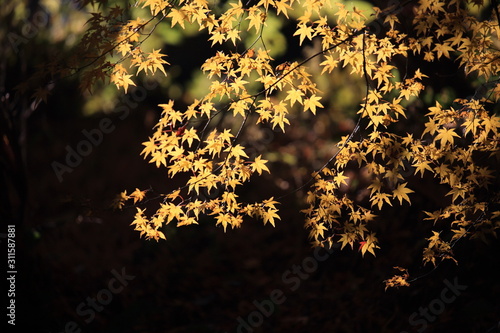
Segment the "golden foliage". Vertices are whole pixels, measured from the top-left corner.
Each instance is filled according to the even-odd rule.
[[[208,39],[215,51],[200,68],[211,83],[207,94],[201,100],[192,100],[185,110],[177,108],[172,100],[160,105],[162,115],[141,154],[158,168],[166,167],[169,178],[189,175],[186,184],[164,195],[158,210],[148,217],[139,207],[132,224],[145,238],[158,240],[165,237],[161,230],[164,225],[174,223],[178,226],[196,224],[202,216],[212,217],[223,229],[240,227],[245,218],[255,218],[274,226],[279,218],[276,199],[270,198],[254,203],[241,202],[237,193],[243,184],[270,171],[262,155],[251,157],[239,141],[241,130],[211,126],[212,119],[225,111],[242,120],[242,127],[251,122],[259,126],[265,124],[285,132],[290,122],[290,112],[295,108],[317,115],[324,107],[324,93],[318,90],[316,78],[306,65],[318,56],[321,74],[329,74],[341,69],[366,80],[366,95],[360,103],[356,125],[352,133],[338,143],[336,152],[325,165],[313,174],[313,182],[307,194],[307,208],[303,210],[310,238],[315,246],[331,246],[336,243],[353,248],[356,243],[362,255],[368,253],[375,255],[379,241],[368,225],[375,221],[377,213],[390,206],[411,205],[413,192],[405,168],[413,167],[412,176],[431,177],[447,188],[450,204],[435,212],[425,212],[434,225],[453,231],[448,240],[443,239],[438,231],[433,230],[423,254],[423,262],[436,265],[443,259],[455,260],[452,251],[453,243],[465,237],[484,239],[489,234],[495,234],[499,227],[498,192],[488,195],[496,175],[492,167],[499,160],[500,118],[491,112],[491,104],[500,100],[500,61],[498,16],[480,20],[458,1],[423,0],[418,2],[405,2],[386,9],[374,8],[373,14],[325,0],[261,0],[245,6],[240,1],[230,1],[223,7],[205,0],[139,0],[138,5],[150,11],[150,16],[123,21],[120,10],[113,10],[108,15],[94,14],[88,21],[89,29],[81,44],[81,51],[94,59],[83,78],[82,87],[88,90],[96,80],[106,78],[126,92],[139,72],[152,76],[159,70],[165,75],[166,55],[157,50],[144,51],[141,44],[149,35],[142,32],[159,21],[170,21],[170,26],[185,29],[190,25],[208,34]],[[411,56],[429,62],[451,59],[458,62],[466,75],[476,77],[485,92],[443,106],[437,101],[428,109],[420,138],[394,131],[395,126],[409,116],[409,105],[420,97],[431,74],[418,69],[399,78],[395,59],[407,59]],[[297,26],[293,35],[300,47],[316,40],[321,50],[303,59],[276,64],[261,37],[270,15],[292,21]],[[340,190],[348,181],[345,171],[349,164],[368,171],[372,183],[366,187],[370,207],[364,207]],[[397,14],[411,3],[414,14],[411,33],[405,33]],[[130,195],[122,194],[115,206],[122,207],[125,200],[141,201],[146,193],[137,189]],[[386,281],[387,286],[407,286],[408,271],[398,268],[403,274]],[[242,52],[240,41],[255,35],[256,41]],[[115,54],[130,60],[127,67],[111,59]],[[373,33],[371,29],[376,24],[383,25],[384,33]],[[481,164],[474,158],[482,155]]]
[[[408,286],[411,284],[407,281],[409,277],[409,275],[408,270],[397,266],[393,268],[396,269],[403,273],[400,275],[396,275],[391,278],[384,281],[386,285],[386,290],[390,287],[394,287],[398,288],[404,286]]]

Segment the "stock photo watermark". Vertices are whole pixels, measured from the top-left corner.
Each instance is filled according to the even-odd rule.
[[[16,281],[17,277],[16,254],[16,225],[7,225],[7,232],[6,236],[7,240],[7,268],[6,272],[7,278],[7,309],[7,323],[12,326],[16,326]]]
[[[428,324],[433,322],[446,310],[446,306],[454,302],[469,286],[459,284],[457,276],[452,282],[446,279],[443,282],[446,287],[442,289],[441,293],[425,307],[419,307],[418,311],[413,312],[409,317],[408,321],[410,325],[420,333],[424,332],[428,328]],[[408,333],[406,330],[399,333]]]
[[[20,29],[19,34],[11,31],[7,34],[7,38],[10,43],[12,48],[16,54],[19,53],[21,45],[26,44],[31,40],[37,36],[42,29],[47,27],[49,23],[49,18],[50,14],[41,6],[32,16],[30,21],[26,20],[28,19],[23,20],[23,24]]]
[[[7,38],[12,48],[16,54],[19,53],[21,46],[28,43],[33,39],[44,29],[48,28],[50,21],[51,14],[42,6],[38,6],[35,12],[31,15],[29,19],[25,18],[22,22],[22,26],[15,32],[12,31],[7,34]],[[76,0],[62,0],[59,5],[67,5],[72,7],[77,10],[83,10],[83,2]]]
[[[116,125],[111,118],[106,117],[100,120],[99,125],[95,128],[89,130],[85,129],[81,133],[84,138],[75,145],[66,145],[65,149],[66,153],[63,162],[53,161],[51,166],[59,182],[63,182],[63,177],[66,173],[70,173],[82,163],[84,158],[90,155],[96,147],[97,147],[103,142],[105,134],[110,134],[116,129]],[[144,86],[134,87],[129,94],[120,96],[120,104],[113,112],[119,114],[118,118],[121,122],[128,117],[131,109],[135,109],[138,105],[146,99],[148,91],[155,89],[158,85],[157,81],[145,82]]]
[[[287,299],[286,292],[296,292],[303,282],[309,278],[318,268],[320,263],[326,261],[334,251],[334,248],[329,248],[316,247],[313,252],[313,256],[305,257],[299,265],[295,264],[289,269],[282,273],[282,281],[287,287],[287,289],[275,289],[270,292],[268,298],[261,301],[255,300],[251,303],[255,306],[255,310],[251,312],[244,318],[240,316],[235,320],[239,323],[236,329],[236,333],[253,333],[254,329],[259,327],[264,323],[265,319],[275,313],[277,306],[283,304]]]
[[[101,289],[97,292],[95,297],[87,297],[86,299],[76,306],[75,311],[82,319],[86,324],[90,324],[95,318],[97,313],[101,312],[113,300],[114,296],[122,292],[126,286],[128,286],[129,282],[135,279],[135,275],[128,275],[123,267],[120,272],[114,269],[110,270],[114,277],[109,280],[106,288]],[[69,321],[65,323],[64,328],[57,333],[82,333],[82,327],[74,321]]]

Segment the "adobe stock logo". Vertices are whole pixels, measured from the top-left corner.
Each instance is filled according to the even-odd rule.
[[[20,45],[28,43],[32,39],[36,37],[41,30],[47,28],[49,21],[49,13],[41,6],[32,16],[30,21],[25,19],[23,22],[24,23],[20,30],[20,35],[12,31],[7,34],[7,38],[10,43],[12,48],[16,54],[20,52]]]
[[[7,35],[7,39],[15,53],[18,54],[22,47],[33,39],[42,31],[44,31],[50,28],[51,18],[51,14],[44,6],[38,6],[39,8],[33,13],[29,19],[26,18],[22,20],[23,25],[18,29],[17,33],[11,30]],[[83,2],[76,0],[61,0],[59,5],[69,5],[73,10],[84,11]]]
[[[84,161],[82,160],[93,152],[94,148],[98,146],[103,142],[104,134],[111,134],[116,128],[116,126],[111,118],[104,118],[99,121],[99,126],[90,130],[84,129],[81,133],[85,137],[74,146],[66,145],[66,155],[63,163],[56,161],[51,162],[51,166],[59,182],[63,182],[63,174],[70,173]],[[159,84],[155,81],[146,81],[144,87],[137,86],[131,89],[130,94],[120,96],[121,104],[113,112],[119,114],[118,119],[122,121],[126,119],[130,114],[130,110],[135,108],[148,97],[148,91],[155,89]]]
[[[453,303],[462,292],[467,289],[467,285],[459,285],[457,277],[455,277],[452,284],[449,280],[445,279],[444,283],[446,286],[441,292],[439,296],[430,302],[427,307],[420,307],[418,311],[411,314],[408,321],[412,327],[419,326],[416,332],[423,333],[427,328],[429,323],[431,323],[435,321],[439,315],[443,313],[447,304]],[[408,333],[407,331],[403,331],[400,333]]]
[[[127,275],[123,266],[120,273],[116,269],[110,270],[114,277],[110,279],[106,288],[104,288],[97,292],[95,298],[88,297],[76,307],[76,313],[83,318],[84,322],[87,324],[91,323],[96,318],[96,312],[101,312],[106,305],[110,304],[113,299],[113,296],[122,292],[127,285],[136,277],[132,275]],[[75,321],[69,321],[64,325],[64,329],[59,333],[81,333],[82,329]]]
[[[236,319],[238,323],[235,333],[253,333],[255,328],[259,327],[264,323],[265,319],[273,315],[279,305],[283,304],[287,299],[287,290],[277,289],[273,289],[270,293],[268,298],[261,301],[255,300],[251,303],[255,306],[255,310],[251,312],[244,318],[240,316]],[[282,273],[282,282],[286,285],[289,292],[294,292],[300,288],[302,282],[307,280],[318,268],[320,263],[327,260],[338,246],[332,248],[315,247],[313,255],[303,259],[300,265],[294,264],[291,268]]]
[[[101,144],[103,140],[104,134],[108,134],[114,131],[116,127],[109,118],[103,118],[99,123],[98,128],[94,128],[89,131],[85,129],[81,132],[85,138],[77,143],[76,147],[74,148],[69,145],[65,147],[66,151],[65,164],[55,161],[53,161],[51,165],[59,181],[62,182],[64,173],[70,173],[82,163],[84,157],[88,156],[92,153],[93,149]]]

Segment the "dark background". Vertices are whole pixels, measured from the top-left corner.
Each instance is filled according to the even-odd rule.
[[[488,246],[478,241],[462,242],[454,249],[460,265],[447,261],[434,270],[420,265],[423,244],[419,241],[423,228],[415,224],[420,204],[396,210],[375,228],[380,236],[381,248],[376,258],[368,255],[363,259],[357,251],[334,249],[333,253],[315,269],[310,258],[314,256],[293,195],[281,205],[282,220],[274,228],[250,221],[243,224],[242,228],[225,233],[212,222],[203,220],[200,225],[166,230],[168,241],[144,241],[130,225],[135,209],[116,211],[106,208],[113,196],[124,188],[160,186],[165,177],[160,171],[140,158],[140,144],[151,131],[145,123],[145,112],[137,111],[123,122],[116,121],[116,127],[73,173],[65,175],[62,183],[58,182],[50,165],[53,159],[60,160],[57,149],[43,149],[49,140],[47,134],[30,148],[28,164],[31,203],[24,224],[17,228],[19,275],[19,322],[45,332],[61,332],[69,321],[75,322],[85,332],[236,332],[241,316],[246,322],[259,323],[259,317],[248,317],[257,309],[254,303],[269,300],[274,289],[282,290],[286,298],[254,332],[314,332],[385,332],[416,331],[424,326],[409,324],[409,316],[432,305],[440,312],[439,300],[446,286],[445,279],[468,287],[452,302],[428,326],[426,332],[486,332],[498,322],[499,307],[498,260],[499,244],[494,242]],[[122,272],[135,277],[88,323],[89,316],[77,314],[77,307],[108,287],[114,271]],[[46,119],[39,121],[56,142],[74,142],[74,137],[68,135],[68,129],[94,128],[99,119],[67,123]],[[413,278],[424,275],[406,288],[385,290],[383,281],[398,272],[391,268],[396,265],[408,267]],[[278,189],[270,189],[270,182],[256,180],[248,191],[267,194]]]
[[[278,161],[271,162],[272,175],[254,179],[241,193],[243,199],[255,200],[286,195],[280,206],[281,218],[274,227],[254,221],[246,221],[241,229],[224,231],[208,219],[202,219],[199,226],[166,229],[167,241],[146,241],[130,226],[136,209],[130,206],[119,212],[109,207],[113,199],[120,191],[151,188],[150,198],[175,187],[164,171],[149,164],[139,155],[159,115],[156,105],[168,100],[162,87],[149,91],[147,98],[123,120],[118,113],[84,115],[81,110],[84,98],[77,77],[56,84],[48,100],[31,113],[29,98],[12,93],[15,86],[28,78],[54,53],[64,49],[63,45],[36,38],[23,45],[20,54],[9,54],[5,31],[19,31],[8,25],[8,14],[2,24],[2,109],[2,233],[6,232],[6,224],[16,223],[16,262],[18,269],[16,288],[16,332],[23,327],[43,332],[265,332],[497,332],[500,318],[499,241],[491,238],[488,245],[480,241],[460,241],[454,249],[459,264],[444,262],[435,269],[421,264],[423,239],[430,236],[431,226],[422,222],[423,212],[439,208],[442,188],[430,179],[412,179],[410,185],[416,192],[412,197],[412,206],[405,205],[385,210],[382,218],[372,225],[382,245],[375,258],[369,254],[363,259],[357,250],[335,248],[326,261],[316,262],[300,212],[304,191],[292,192],[309,178],[299,167]],[[75,148],[85,137],[81,131],[97,129],[103,117],[111,120],[114,130],[103,135],[103,139],[60,183],[53,169],[53,161],[64,163],[67,146]],[[277,134],[267,148],[290,151],[300,160],[315,152],[315,143],[323,147],[324,136],[310,142],[312,124],[305,122],[300,126],[292,125],[288,137]],[[475,92],[450,62],[449,67],[427,68],[421,72],[437,74],[428,84],[440,92],[444,82],[449,90],[463,97]],[[193,55],[192,45],[203,45],[200,38],[170,50],[169,63],[179,63],[181,67],[198,66],[207,54],[201,46],[198,59],[186,58],[186,54]],[[384,281],[397,272],[393,266],[408,267],[412,281],[409,287],[385,290]],[[118,293],[109,293],[110,285],[119,288],[114,272],[124,271],[129,278]],[[447,281],[467,287],[451,302],[442,302],[451,296]],[[94,316],[90,315],[91,301],[99,296],[106,304],[95,306]],[[350,131],[334,122],[337,137]],[[184,72],[177,79],[185,87],[191,78]],[[151,200],[143,206],[152,212],[159,201]],[[276,293],[283,294],[272,308],[268,306]],[[349,190],[354,194],[360,189],[353,184]],[[2,249],[6,249],[6,238],[1,238]]]

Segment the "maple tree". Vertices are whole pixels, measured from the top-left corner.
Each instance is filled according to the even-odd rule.
[[[496,105],[500,97],[500,33],[498,7],[495,0],[487,11],[485,1],[431,0],[387,2],[386,7],[362,10],[342,2],[319,0],[208,1],[204,0],[139,0],[134,5],[141,10],[141,16],[128,19],[124,8],[102,6],[87,22],[88,27],[75,56],[62,67],[48,66],[48,70],[64,76],[79,68],[83,90],[90,90],[98,81],[111,82],[126,93],[140,75],[169,75],[168,51],[147,47],[147,42],[161,23],[177,31],[187,30],[205,37],[213,52],[199,68],[210,84],[201,98],[192,97],[185,108],[173,99],[159,105],[162,114],[142,152],[143,157],[159,168],[164,168],[169,179],[187,179],[183,184],[162,195],[156,212],[147,212],[140,204],[148,198],[148,189],[136,189],[129,195],[125,190],[114,203],[120,208],[129,203],[138,209],[132,224],[146,239],[165,239],[164,227],[168,224],[179,226],[197,224],[202,217],[210,218],[224,229],[240,227],[245,219],[256,219],[274,226],[280,220],[279,205],[281,198],[265,197],[256,202],[244,202],[239,199],[243,185],[274,171],[265,152],[250,155],[242,141],[246,128],[268,128],[285,133],[297,117],[317,117],[337,102],[328,98],[326,77],[348,74],[363,82],[365,90],[359,100],[352,129],[339,140],[318,169],[310,168],[310,177],[300,189],[305,189],[304,208],[305,225],[314,246],[359,247],[360,255],[375,254],[381,246],[372,225],[383,222],[380,216],[384,209],[412,204],[413,190],[410,179],[429,177],[448,189],[441,208],[428,212],[421,223],[432,222],[434,227],[421,254],[424,262],[435,266],[447,259],[454,261],[453,247],[458,240],[494,237],[500,227],[499,180],[496,171],[500,156],[500,119]],[[472,96],[460,96],[446,103],[438,100],[424,101],[422,97],[434,75],[426,65],[450,62],[477,86]],[[264,36],[269,22],[280,19],[294,25],[293,37],[299,52],[285,62],[277,62]],[[346,193],[351,177],[347,171],[354,168],[368,180],[361,199]],[[405,286],[411,281],[405,268],[396,267],[403,273],[385,281],[388,286]],[[424,125],[420,131],[410,132],[404,128],[416,119]],[[82,56],[91,61],[81,68]],[[41,90],[34,98],[47,96]]]

